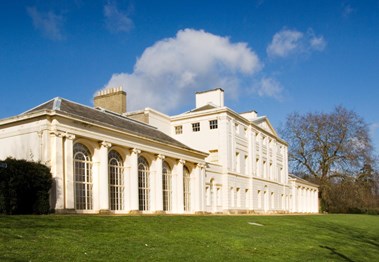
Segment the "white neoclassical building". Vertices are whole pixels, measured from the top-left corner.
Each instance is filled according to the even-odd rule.
[[[38,161],[50,166],[54,179],[54,184],[51,194],[51,206],[58,212],[95,213],[131,213],[135,212],[150,213],[247,213],[300,212],[313,213],[318,212],[318,186],[288,174],[287,143],[280,139],[267,118],[259,115],[254,111],[239,114],[224,105],[224,90],[218,89],[196,93],[196,109],[174,116],[169,116],[149,108],[134,112],[126,113],[126,93],[119,88],[99,92],[95,97],[94,108],[83,105],[60,98],[55,98],[19,115],[0,120],[0,160],[10,157]]]

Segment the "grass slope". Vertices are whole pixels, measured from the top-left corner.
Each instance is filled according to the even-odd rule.
[[[278,216],[110,216],[50,215],[48,216],[0,216],[0,261],[158,261],[263,261],[378,261],[379,253],[379,216],[357,215]],[[264,225],[259,227],[250,223],[256,223]]]

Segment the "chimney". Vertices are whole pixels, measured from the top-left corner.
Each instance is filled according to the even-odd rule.
[[[209,90],[201,92],[196,92],[196,108],[198,108],[208,104],[212,104],[218,107],[223,107],[224,105],[224,90],[220,88],[216,88],[218,89]]]
[[[120,114],[126,113],[126,92],[124,91],[123,90],[121,86],[117,88],[112,88],[106,89],[99,91],[95,94],[94,100],[94,104],[95,108],[100,107],[113,112]]]

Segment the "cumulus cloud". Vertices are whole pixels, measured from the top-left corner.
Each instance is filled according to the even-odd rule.
[[[136,62],[132,73],[126,73],[114,74],[104,88],[109,88],[122,86],[128,94],[128,110],[140,109],[147,106],[166,112],[175,109],[183,103],[188,103],[188,97],[192,100],[194,91],[202,90],[219,87],[228,92],[228,96],[238,97],[238,91],[242,86],[241,80],[252,79],[253,75],[261,69],[262,65],[257,55],[250,49],[246,43],[232,43],[229,38],[215,35],[201,30],[186,29],[178,31],[175,37],[164,39],[147,48]]]
[[[276,56],[281,57],[285,57],[289,55],[297,50],[301,47],[301,43],[300,41],[303,37],[303,33],[299,32],[300,31],[288,30],[282,30],[274,35],[272,41],[268,47],[267,46],[267,51],[268,55],[272,57]]]
[[[274,58],[284,58],[296,54],[308,53],[314,51],[323,51],[326,46],[326,42],[323,36],[316,36],[311,28],[305,33],[296,30],[284,29],[274,34],[271,42],[268,46],[266,50],[269,57]]]
[[[282,98],[281,95],[283,88],[281,84],[276,80],[270,77],[263,77],[258,84],[254,89],[255,93],[262,97],[264,96],[273,97],[279,100]]]
[[[33,23],[34,27],[38,30],[46,37],[52,40],[63,40],[64,38],[63,31],[62,33],[64,18],[63,20],[63,16],[55,14],[53,11],[45,12],[41,12],[36,9],[36,7],[28,7],[27,10],[28,15],[32,18]]]
[[[121,32],[128,32],[132,29],[134,25],[132,20],[130,19],[126,13],[119,10],[116,4],[117,3],[113,3],[109,2],[104,6],[104,14],[106,26],[109,31],[114,33]]]

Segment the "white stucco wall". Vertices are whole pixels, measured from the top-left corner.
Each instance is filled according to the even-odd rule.
[[[48,139],[48,132],[47,128],[48,122],[45,120],[38,120],[36,121],[26,121],[22,122],[18,125],[4,123],[0,123],[0,124],[4,126],[0,129],[0,159],[4,159],[8,157],[12,157],[18,159],[23,159],[28,160],[45,162],[49,160],[47,157],[48,155],[48,150],[44,146]]]

